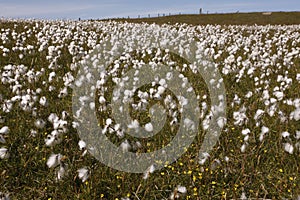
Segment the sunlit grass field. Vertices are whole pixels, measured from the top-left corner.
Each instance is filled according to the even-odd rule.
[[[14,199],[124,199],[249,199],[300,199],[300,31],[300,25],[244,25],[234,26],[226,25],[231,18],[215,15],[216,19],[222,18],[221,25],[200,25],[193,19],[190,25],[174,24],[175,20],[185,23],[189,16],[156,19],[158,24],[171,20],[173,25],[131,24],[126,22],[10,20],[1,19],[0,24],[0,191],[2,195]],[[129,37],[127,30],[148,28],[155,30],[162,26],[180,32],[191,31],[194,35],[194,39],[203,50],[204,54],[212,60],[222,76],[226,88],[227,110],[227,122],[216,145],[207,158],[206,162],[199,162],[198,155],[205,133],[204,129],[199,127],[199,133],[195,140],[184,155],[173,164],[166,164],[162,170],[155,170],[141,174],[128,173],[115,170],[104,165],[86,151],[85,144],[78,136],[72,111],[72,87],[79,69],[78,64],[109,34]],[[186,60],[164,50],[153,49],[145,52],[131,51],[127,60],[117,59],[121,69],[125,66],[132,67],[136,63],[172,63],[180,69],[189,64]],[[199,98],[199,105],[204,113],[208,114],[210,106],[209,94],[203,79],[187,70],[184,74],[192,84]],[[168,143],[174,134],[172,126],[165,127],[153,140],[142,141],[139,151],[145,152],[155,150]],[[129,146],[133,148],[133,139],[110,134],[116,145],[121,145],[125,138],[132,142]],[[132,112],[133,117],[148,123],[147,114]],[[105,127],[105,118],[109,113],[98,112],[99,124]],[[299,24],[298,17],[289,19],[286,24]],[[264,24],[270,22],[259,19],[248,24],[257,24],[260,20]],[[107,83],[107,91],[112,90],[113,84]],[[145,87],[142,91],[149,92],[151,88]],[[199,124],[202,128],[203,119],[199,119]],[[244,24],[243,20],[237,22],[233,24]],[[113,69],[114,62],[107,69]],[[291,12],[292,16],[300,14]],[[214,20],[207,23],[214,24]],[[279,19],[278,23],[283,24]]]

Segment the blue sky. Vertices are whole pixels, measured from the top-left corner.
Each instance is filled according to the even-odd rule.
[[[154,16],[171,13],[174,14],[183,13],[188,14],[192,13],[195,14],[199,12],[199,8],[203,8],[203,12],[216,13],[236,12],[269,11],[300,11],[300,0],[219,0],[150,0],[146,1],[142,0],[74,0],[70,1],[66,0],[54,0],[50,1],[36,0],[0,0],[0,17],[13,18],[32,18],[55,19],[78,19],[79,17],[83,19],[91,19],[119,17],[127,17],[148,16],[148,14]]]

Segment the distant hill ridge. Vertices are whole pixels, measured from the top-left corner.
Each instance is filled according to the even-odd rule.
[[[163,24],[168,23],[172,24],[179,23],[185,23],[195,25],[220,24],[218,25],[265,25],[269,24],[274,25],[291,25],[300,24],[300,12],[253,12],[251,13],[235,13],[213,14],[191,14],[163,16],[159,17],[147,18],[134,18],[130,19],[126,18],[110,19],[111,20],[120,21],[124,21],[136,23],[141,23],[143,22],[148,23],[152,23]]]

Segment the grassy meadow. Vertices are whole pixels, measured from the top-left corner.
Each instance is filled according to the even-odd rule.
[[[221,14],[198,15],[194,16],[186,15],[144,19],[117,19],[113,21],[72,21],[22,20],[0,19],[0,191],[3,199],[83,199],[87,200],[102,199],[114,200],[171,199],[294,199],[300,199],[300,28],[300,12],[294,13],[273,13],[269,16],[263,16],[259,13]],[[127,173],[110,168],[101,163],[88,152],[85,142],[78,135],[72,107],[72,86],[75,82],[79,67],[78,63],[87,58],[100,43],[110,35],[122,38],[139,38],[143,41],[143,29],[154,34],[163,27],[162,33],[158,31],[164,38],[164,31],[169,29],[177,33],[191,33],[195,42],[204,55],[213,61],[221,76],[226,89],[227,115],[227,123],[223,128],[219,140],[204,162],[199,162],[198,153],[205,135],[203,125],[205,117],[199,118],[199,133],[188,149],[176,162],[168,164],[161,170],[152,170],[143,174]],[[191,83],[198,97],[199,106],[205,115],[209,113],[211,104],[207,87],[202,77],[190,69],[188,61],[167,51],[158,49],[126,51],[126,59],[118,58],[106,68],[107,77],[117,64],[119,71],[147,63],[151,65],[160,64],[169,65],[180,71]],[[166,125],[154,139],[137,141],[125,134],[105,133],[118,145],[126,144],[128,151],[148,152],[158,149],[170,141],[178,129],[180,114],[169,121],[175,120],[175,125]],[[142,125],[149,122],[149,113],[135,109],[132,103],[130,108],[132,117],[140,120]],[[104,103],[109,109],[114,82],[110,79],[104,85]],[[104,128],[111,112],[101,108],[102,101],[97,103],[99,124]],[[177,98],[168,91],[162,95],[162,99],[150,100],[146,104],[146,108],[155,103],[163,104],[167,95]],[[150,90],[157,91],[158,85],[141,88],[144,93],[150,94]],[[144,99],[135,93],[134,102]],[[136,150],[133,144],[139,144]],[[154,22],[160,25],[149,25]],[[174,39],[180,42],[180,37]]]

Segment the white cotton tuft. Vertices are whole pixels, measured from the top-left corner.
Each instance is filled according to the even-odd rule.
[[[256,121],[261,118],[264,113],[264,111],[260,109],[259,108],[256,112],[255,116],[254,117],[255,122]]]
[[[244,144],[241,146],[241,152],[244,153],[246,149],[246,146],[248,145]]]
[[[99,98],[99,102],[100,104],[104,104],[106,101],[105,97],[101,96]]]
[[[65,175],[66,171],[66,166],[61,165],[57,173],[57,180],[61,180]]]
[[[300,108],[297,108],[295,111],[291,112],[290,117],[290,119],[294,119],[295,121],[299,121],[300,119]]]
[[[264,140],[264,135],[269,132],[269,128],[264,126],[261,128],[261,133],[259,139],[262,143],[263,138]]]
[[[47,100],[45,96],[44,96],[40,98],[39,103],[43,106],[47,106]]]
[[[154,172],[155,170],[155,169],[154,165],[152,165],[144,172],[143,179],[145,179],[145,180],[149,178],[150,174]]]
[[[249,139],[249,135],[247,135],[244,137],[244,141],[247,142]]]
[[[295,136],[298,141],[300,138],[300,131],[296,131],[296,136]]]
[[[41,119],[37,119],[34,124],[36,128],[41,129],[45,127],[46,123]]]
[[[247,98],[249,98],[253,96],[253,92],[249,91],[245,96]]]
[[[223,117],[219,117],[217,120],[217,123],[218,125],[221,129],[224,128],[225,125],[227,120],[225,120],[227,119]]]
[[[46,139],[45,138],[45,142],[46,146],[53,146],[53,145],[55,142],[55,137],[51,135],[48,135]]]
[[[62,141],[61,132],[56,130],[54,130],[50,133],[52,134],[48,134],[46,140],[45,138],[45,142],[46,146],[53,146],[60,143]]]
[[[4,143],[2,144],[6,143],[6,141],[3,135],[0,135],[0,143]]]
[[[287,143],[285,143],[284,146],[284,150],[290,154],[293,154],[294,148],[291,144]]]
[[[151,165],[149,168],[149,172],[152,173],[156,170],[155,169],[154,165]]]
[[[180,194],[183,194],[187,192],[187,191],[186,187],[182,186],[178,185],[180,186],[177,186],[171,194],[169,198],[170,199],[172,200],[177,199],[180,197]]]
[[[60,154],[53,154],[48,158],[47,163],[46,163],[49,168],[53,168],[59,165],[61,161],[62,155]]]
[[[180,105],[182,106],[186,106],[188,103],[188,99],[183,96],[179,96],[177,97]]]
[[[178,199],[179,197],[178,193],[172,192],[169,198],[171,200]]]
[[[184,121],[184,126],[188,129],[186,130],[190,130],[194,131],[195,129],[195,125],[194,121],[191,120],[187,118],[185,118]]]
[[[229,162],[229,157],[225,156],[224,160],[226,161],[224,162]]]
[[[284,96],[284,93],[279,91],[277,91],[273,93],[274,97],[275,95],[276,97],[280,102],[283,98]]]
[[[113,121],[112,120],[111,118],[107,118],[106,120],[106,124],[107,126],[111,125]]]
[[[247,199],[246,195],[243,191],[240,198],[242,200],[247,200]]]
[[[127,152],[131,149],[131,145],[129,144],[128,140],[125,140],[125,141],[121,143],[120,148],[121,148],[123,152]]]
[[[296,76],[296,80],[300,82],[300,74],[299,72]],[[300,200],[300,196],[299,194],[299,198]]]
[[[8,134],[10,130],[8,126],[5,126],[0,129],[0,134]]]
[[[157,93],[160,95],[162,95],[165,91],[165,87],[161,86],[160,85],[157,89]]]
[[[133,120],[128,126],[128,128],[132,129],[136,129],[139,128],[139,122],[137,120]]]
[[[78,174],[78,177],[83,181],[81,182],[85,182],[89,177],[89,173],[90,174],[88,169],[84,167],[85,168],[80,168],[82,169],[77,170]]]
[[[147,123],[145,126],[145,130],[148,132],[152,132],[153,131],[153,127],[152,123]]]
[[[210,156],[209,154],[205,152],[206,153],[202,153],[199,157],[199,163],[200,165],[204,165],[204,164],[206,161]]]
[[[0,191],[0,196],[1,198],[0,199],[3,200],[10,200],[9,194],[4,194],[1,192]]]
[[[183,194],[187,192],[187,191],[186,187],[182,186],[178,185],[180,186],[177,186],[177,191]]]
[[[290,133],[288,132],[285,132],[281,133],[281,135],[284,139],[285,138],[290,136]]]
[[[59,117],[56,115],[58,114],[52,113],[48,116],[48,121],[52,123],[54,123],[54,122],[59,120]]]
[[[248,135],[250,133],[250,129],[247,128],[247,129],[242,130],[242,135]]]
[[[81,150],[82,150],[86,148],[86,143],[82,140],[81,139],[78,143],[80,151]]]
[[[234,124],[237,125],[241,126],[247,122],[248,120],[247,116],[246,115],[246,109],[243,105],[243,107],[239,109],[239,111],[233,113],[233,117],[235,121]]]
[[[268,132],[269,132],[269,128],[264,126],[261,128],[261,132],[264,134]]]
[[[8,148],[7,150],[7,148],[0,148],[0,157],[1,159],[5,159],[9,158]]]

